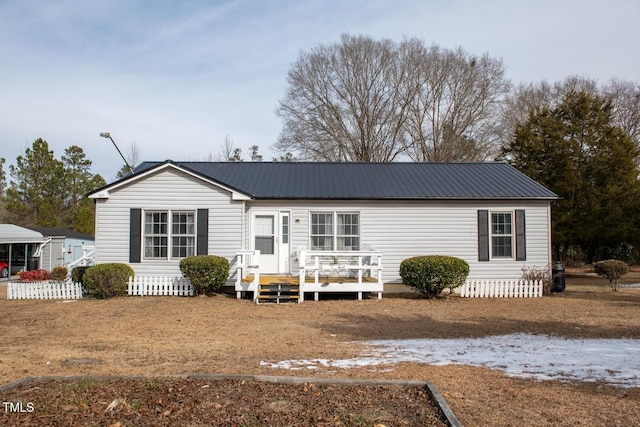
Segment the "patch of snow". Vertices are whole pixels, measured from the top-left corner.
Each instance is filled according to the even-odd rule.
[[[338,368],[345,369],[372,366],[391,365],[403,362],[411,362],[437,365],[458,364],[487,367],[501,371],[510,376],[553,380],[575,380],[587,382],[600,381],[622,387],[640,387],[640,339],[572,339],[550,336],[518,333],[514,334],[476,338],[448,339],[422,339],[366,341],[370,348],[358,358],[336,360],[328,359],[288,360],[275,363],[261,362],[261,365],[275,368],[295,370],[327,368]]]
[[[640,283],[635,283],[631,284],[618,284],[618,287],[621,288],[640,288]]]

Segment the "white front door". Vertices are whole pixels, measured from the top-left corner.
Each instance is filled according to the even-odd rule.
[[[252,250],[260,250],[260,270],[261,274],[282,274],[289,273],[290,268],[289,263],[290,215],[288,211],[254,211],[252,215]]]
[[[253,216],[253,250],[260,250],[260,270],[261,274],[277,274],[279,265],[278,250],[278,212],[255,212]]]

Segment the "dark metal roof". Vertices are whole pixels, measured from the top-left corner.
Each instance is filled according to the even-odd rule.
[[[44,236],[51,237],[58,237],[62,236],[68,238],[74,238],[84,240],[94,240],[94,237],[74,230],[66,229],[62,228],[46,227],[30,227],[30,229],[36,231],[40,233]]]
[[[222,162],[146,162],[137,167],[134,175],[125,179],[131,179],[143,172],[169,163],[257,199],[556,199],[557,195],[506,163],[337,163],[315,162],[248,162],[244,163]]]

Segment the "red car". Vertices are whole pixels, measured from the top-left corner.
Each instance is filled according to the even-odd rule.
[[[5,278],[9,277],[9,266],[7,263],[3,262],[0,261],[0,278]]]

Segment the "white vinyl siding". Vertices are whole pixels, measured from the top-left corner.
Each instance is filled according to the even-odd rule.
[[[96,199],[96,263],[115,262],[129,264],[138,275],[180,275],[179,262],[181,258],[161,259],[144,259],[139,263],[129,263],[130,208],[138,208],[147,211],[195,212],[199,209],[208,209],[208,254],[222,256],[233,262],[235,255],[235,251],[242,247],[242,222],[243,202],[231,200],[230,192],[173,169],[165,169],[145,178],[112,191],[109,199]]]
[[[384,283],[401,282],[398,271],[400,263],[406,258],[422,255],[449,255],[461,258],[470,263],[470,279],[516,279],[521,277],[523,267],[539,266],[544,267],[550,264],[550,209],[548,201],[340,201],[324,200],[312,201],[297,200],[293,201],[249,201],[246,209],[285,209],[291,212],[290,240],[292,273],[297,273],[297,253],[302,248],[311,248],[312,224],[312,213],[340,213],[359,212],[359,250],[379,250],[383,252]],[[488,262],[478,262],[478,218],[476,212],[480,209],[496,212],[513,212],[519,208],[526,211],[526,239],[527,261],[517,261],[513,258],[495,258]]]

